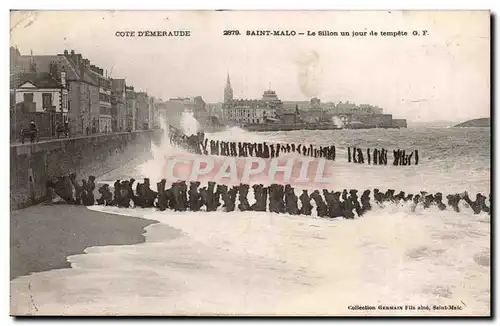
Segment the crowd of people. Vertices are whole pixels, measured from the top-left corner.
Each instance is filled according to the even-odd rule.
[[[398,166],[403,166],[412,165],[412,157],[414,160],[414,164],[418,165],[419,161],[419,157],[418,150],[410,151],[408,155],[405,150],[393,150],[393,160],[392,164]],[[376,165],[388,165],[388,160],[387,149],[381,148],[383,149],[372,149],[368,148],[366,151],[366,163]],[[354,147],[348,147],[348,162],[350,163],[365,164],[365,157],[362,149]]]
[[[91,176],[80,184],[76,180],[76,174],[50,180],[47,184],[49,199],[55,193],[67,203],[90,206],[96,204],[101,205],[123,207],[155,207],[162,211],[169,209],[176,211],[216,211],[222,204],[222,209],[227,212],[233,211],[237,208],[241,211],[251,211],[281,213],[287,213],[293,215],[311,215],[315,204],[317,217],[341,217],[349,219],[361,216],[372,209],[371,190],[365,190],[359,195],[356,189],[337,191],[330,191],[326,189],[311,191],[303,190],[298,197],[293,187],[289,185],[274,184],[267,186],[260,184],[252,185],[254,198],[254,204],[250,204],[248,197],[250,185],[242,184],[236,186],[218,185],[214,182],[210,181],[207,186],[200,187],[200,182],[191,182],[185,181],[175,182],[167,189],[165,178],[156,183],[156,191],[151,189],[150,178],[145,178],[142,183],[133,179],[115,181],[112,192],[108,184],[101,185],[98,190],[101,197],[94,199],[95,177]],[[486,197],[479,192],[473,202],[466,192],[461,194],[451,194],[446,196],[447,204],[443,203],[443,194],[439,192],[434,194],[423,191],[417,194],[406,194],[402,191],[396,194],[392,188],[383,193],[377,189],[373,190],[373,204],[382,206],[386,203],[402,204],[410,201],[413,212],[419,205],[425,209],[434,206],[443,211],[449,208],[457,212],[461,210],[459,204],[463,199],[476,215],[482,212],[490,213],[491,209],[486,203]],[[491,194],[489,200],[491,206]]]

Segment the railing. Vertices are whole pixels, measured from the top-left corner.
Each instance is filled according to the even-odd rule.
[[[53,138],[57,137],[57,126],[63,126],[63,114],[60,112],[23,112],[20,110],[10,110],[10,127],[11,135],[10,133],[11,142],[16,142],[21,140],[22,136],[22,129],[29,129],[31,121],[33,121],[38,129],[38,138]]]
[[[37,138],[44,140],[66,137],[62,113],[58,112],[23,112],[20,110],[10,110],[10,142],[13,143],[22,142],[23,135],[22,130],[28,130],[30,126],[31,121],[35,122],[38,132]],[[146,124],[141,127],[143,128],[135,128],[134,130],[131,120],[127,120],[121,129],[121,130],[114,129],[113,131],[105,132],[99,131],[98,128],[90,128],[79,132],[75,130],[71,131],[71,120],[69,130],[67,137],[74,137],[89,136],[99,134],[119,133],[128,132],[136,130],[159,129],[159,125],[149,129]],[[30,142],[29,135],[25,134],[25,141]]]

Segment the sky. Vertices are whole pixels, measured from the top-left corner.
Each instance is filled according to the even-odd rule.
[[[235,98],[260,98],[265,90],[272,88],[282,101],[305,100],[318,96],[322,102],[337,101],[376,105],[395,118],[406,118],[411,121],[429,121],[440,120],[459,121],[490,116],[490,13],[486,11],[135,11],[37,11],[37,12],[11,12],[11,46],[17,46],[22,54],[54,54],[73,49],[109,73],[113,78],[126,78],[128,84],[165,100],[172,97],[201,95],[206,102],[222,102],[227,75],[229,72]],[[157,30],[163,31],[190,30],[190,37],[116,37],[116,31],[140,31]],[[247,30],[293,30],[306,35],[286,36],[245,36]],[[367,36],[318,36],[318,31],[366,32]],[[406,31],[408,36],[382,36],[381,31],[388,32]],[[223,35],[223,30],[238,30],[242,35]],[[428,35],[413,36],[412,31],[425,31]],[[308,31],[317,32],[317,36],[307,36]],[[370,36],[370,31],[378,32],[378,36]]]

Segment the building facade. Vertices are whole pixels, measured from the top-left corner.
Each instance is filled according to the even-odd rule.
[[[87,63],[82,56],[74,51],[69,52],[65,49],[64,54],[50,55],[21,55],[19,51],[15,48],[11,48],[10,51],[11,56],[10,60],[11,84],[11,104],[15,104],[16,94],[16,88],[15,84],[19,84],[20,78],[22,73],[50,73],[56,80],[61,81],[61,73],[65,72],[66,85],[68,92],[68,111],[67,116],[70,126],[71,134],[75,135],[87,133],[98,132],[99,112],[99,88],[96,82],[90,75],[86,66]]]
[[[165,109],[166,111],[166,106],[164,102],[161,99],[155,98],[154,103],[153,112],[153,116],[152,121],[153,119],[152,128],[156,129],[161,127],[161,122],[160,120],[161,114]]]
[[[136,99],[137,103],[136,112],[136,130],[144,130],[149,128],[149,120],[150,104],[147,93],[145,92],[136,92]]]
[[[222,105],[222,121],[228,124],[244,125],[278,123],[289,124],[303,123],[316,124],[333,124],[337,126],[346,126],[350,124],[356,124],[359,126],[389,128],[393,128],[397,127],[402,128],[406,127],[406,119],[392,119],[392,114],[384,114],[382,108],[367,104],[362,104],[358,105],[354,103],[346,102],[333,103],[333,102],[322,103],[320,99],[315,96],[308,101],[288,101],[282,102],[273,90],[268,90],[264,92],[262,98],[257,100],[238,99],[234,99],[229,75],[228,75],[224,92],[224,102]]]
[[[136,116],[138,108],[137,107],[137,103],[136,94],[133,86],[126,86],[126,99],[127,117],[127,121],[126,125],[127,131],[135,131],[137,123],[136,122]]]
[[[68,113],[68,90],[66,82],[65,72],[61,72],[61,77],[59,81],[56,77],[49,73],[33,73],[21,73],[18,80],[19,84],[15,90],[15,105],[22,103],[29,112],[56,112],[61,113],[65,121]]]
[[[98,86],[99,94],[99,105],[98,132],[103,133],[112,132],[111,96],[111,79],[104,74],[104,70],[94,65],[91,65],[89,59],[83,59],[85,69],[86,69],[91,77]]]
[[[10,47],[10,99],[11,115],[15,112],[19,102],[23,101],[26,93],[28,110],[38,111],[46,109],[55,110],[59,112],[61,107],[65,113],[64,117],[68,119],[72,135],[90,134],[104,132],[144,129],[152,128],[155,124],[155,99],[149,99],[147,93],[142,93],[138,99],[133,87],[128,87],[124,79],[111,79],[104,70],[95,65],[91,64],[89,60],[73,50],[54,55],[22,55],[16,47]],[[40,86],[40,83],[53,83],[58,89],[64,79],[63,91],[57,91],[45,85]],[[24,84],[26,74],[39,74],[30,76],[31,84]],[[41,74],[50,74],[50,78]]]
[[[405,119],[392,119],[392,123],[393,127],[400,128],[407,128],[407,120]]]
[[[126,88],[126,84],[125,79],[111,79],[111,115],[112,131],[118,132],[122,132],[127,130],[127,111],[128,113],[127,105]]]
[[[240,125],[253,124],[259,124],[272,123],[278,121],[278,115],[282,110],[282,104],[273,90],[264,91],[263,97],[258,100],[234,99],[223,104],[223,120]]]
[[[358,121],[368,125],[373,125],[377,127],[392,127],[392,115],[390,114],[353,114],[352,117],[352,121]]]
[[[154,113],[155,101],[156,101],[155,97],[150,96],[149,98],[148,96],[148,129],[152,129],[153,128],[154,120],[153,122]]]
[[[187,111],[192,112],[195,119],[202,125],[206,125],[209,119],[209,108],[207,104],[203,99],[202,96],[194,96],[196,97],[188,98],[185,102],[185,104]]]
[[[250,100],[236,99],[224,104],[223,109],[223,115],[225,120],[241,125],[250,124],[260,124],[269,123],[277,120],[277,113],[278,109],[275,103],[267,102],[263,100]]]
[[[81,55],[73,50],[69,51],[65,50],[63,54],[58,54],[59,62],[63,65],[68,64],[67,77],[69,89],[69,111],[68,115],[70,119],[70,126],[73,134],[90,134],[99,132],[100,106],[100,93],[98,83],[89,69],[90,62]],[[40,62],[41,60],[43,56],[40,56]]]
[[[253,124],[261,124],[277,122],[279,114],[283,112],[283,102],[278,97],[275,91],[271,90],[268,90],[264,92],[261,99],[234,99],[229,75],[228,75],[225,89],[224,90],[224,102],[222,105],[222,120],[228,123],[240,125]]]

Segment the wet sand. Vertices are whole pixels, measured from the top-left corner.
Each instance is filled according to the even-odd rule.
[[[87,247],[95,246],[138,244],[145,241],[144,232],[144,227],[157,222],[152,220],[130,217],[98,212],[89,210],[83,206],[59,205],[39,205],[11,212],[10,221],[10,280],[20,276],[27,275],[32,273],[71,267],[66,258],[72,255],[83,253]]]

